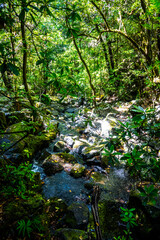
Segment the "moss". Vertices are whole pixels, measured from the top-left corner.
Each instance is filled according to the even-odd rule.
[[[65,160],[65,162],[74,163],[76,163],[76,158],[72,155],[68,153],[62,152],[64,153],[61,153],[55,154]]]
[[[35,123],[27,124],[23,122],[22,122],[11,125],[6,131],[9,132],[29,131],[29,135],[15,145],[9,152],[12,153],[19,153],[21,154],[18,161],[22,160],[22,161],[27,159],[29,158],[31,159],[38,150],[48,146],[51,140],[56,138],[57,130],[58,132],[57,124],[53,125],[51,129],[47,132],[42,133],[42,124],[37,122]],[[12,146],[14,143],[18,141],[26,135],[26,132],[21,132],[23,133],[8,134],[1,138],[0,141],[2,144],[6,142],[8,146]]]
[[[111,239],[114,237],[116,237],[122,234],[123,236],[123,231],[122,226],[118,223],[121,222],[120,212],[119,208],[120,209],[121,204],[115,202],[105,201],[100,201],[98,205],[99,211],[100,225],[104,239]]]
[[[85,166],[82,165],[77,163],[77,164],[74,165],[71,170],[70,174],[76,178],[82,177],[84,174],[85,170]]]

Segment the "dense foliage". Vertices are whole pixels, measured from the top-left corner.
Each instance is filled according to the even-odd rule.
[[[133,190],[138,191],[142,201],[142,209],[148,205],[155,206],[158,198],[160,177],[159,144],[160,129],[158,104],[160,97],[160,0],[117,0],[113,1],[105,0],[69,0],[65,1],[59,0],[0,0],[0,97],[6,97],[12,104],[12,110],[19,111],[24,107],[28,117],[22,123],[20,117],[15,115],[6,120],[3,108],[0,112],[0,135],[5,135],[7,126],[21,122],[16,131],[22,139],[15,137],[16,144],[11,145],[4,141],[0,144],[0,150],[2,155],[20,142],[23,153],[17,161],[9,161],[7,157],[2,156],[0,160],[0,212],[3,216],[3,223],[0,229],[4,239],[19,239],[51,239],[50,227],[51,223],[56,228],[63,211],[57,202],[53,208],[53,213],[50,213],[50,204],[43,197],[41,191],[42,183],[39,176],[32,172],[32,159],[36,151],[45,146],[56,136],[58,124],[54,125],[49,124],[51,111],[47,109],[50,105],[53,98],[58,96],[57,104],[62,102],[68,95],[79,99],[79,105],[83,105],[86,99],[90,108],[95,108],[102,103],[99,109],[103,110],[103,100],[114,100],[127,102],[137,98],[143,106],[138,104],[131,107],[128,120],[118,122],[117,126],[113,128],[110,136],[102,143],[103,153],[107,160],[107,164],[112,167],[124,166],[130,177],[134,178]],[[123,234],[115,239],[133,239],[132,231],[135,227],[143,225],[143,220],[136,207],[129,208],[121,207],[121,219],[125,227]],[[87,118],[86,123],[92,125],[93,118]],[[75,113],[69,113],[74,121]],[[87,114],[88,110],[86,107],[83,112]],[[52,130],[52,136],[46,135]],[[43,109],[39,107],[43,102]],[[22,141],[27,137],[27,141]]]

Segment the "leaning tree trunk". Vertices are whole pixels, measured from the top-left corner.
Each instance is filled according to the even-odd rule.
[[[92,82],[92,78],[88,67],[84,59],[83,58],[81,53],[76,42],[74,35],[72,33],[72,36],[73,42],[79,56],[79,57],[83,64],[85,68],[88,75],[89,81],[90,86],[92,91],[92,95],[94,96],[93,103],[95,107],[96,105],[96,100],[95,98],[96,94],[96,90]]]
[[[26,4],[26,0],[22,0],[21,3],[22,3],[21,16],[21,32],[22,36],[23,52],[23,85],[24,85],[27,96],[28,99],[32,107],[34,106],[34,103],[30,95],[27,82],[27,44],[25,30],[25,12]]]

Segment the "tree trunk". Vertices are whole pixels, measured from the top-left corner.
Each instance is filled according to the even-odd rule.
[[[109,79],[113,78],[112,77],[112,71],[111,67],[110,62],[107,51],[106,46],[101,35],[98,25],[96,23],[96,29],[99,35],[100,40],[103,50],[105,58],[107,68],[108,68]]]
[[[27,73],[26,75],[27,69],[27,44],[25,32],[25,12],[26,4],[26,0],[22,0],[21,3],[22,3],[21,14],[21,32],[22,36],[23,52],[23,84],[25,88],[26,93],[29,101],[32,107],[33,105],[34,107],[34,103],[30,95],[27,82]]]
[[[79,57],[83,64],[85,68],[88,75],[89,81],[90,86],[92,91],[92,95],[94,96],[94,106],[96,106],[96,99],[95,101],[96,90],[92,82],[92,78],[88,67],[84,59],[83,58],[81,53],[76,42],[74,35],[72,33],[72,36],[73,42],[79,56]]]

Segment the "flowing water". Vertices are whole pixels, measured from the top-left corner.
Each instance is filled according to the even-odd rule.
[[[104,119],[100,118],[96,115],[91,112],[86,114],[77,111],[77,108],[73,109],[72,107],[72,113],[66,112],[60,115],[58,119],[55,120],[59,122],[59,135],[55,141],[51,142],[47,150],[50,154],[55,154],[54,147],[57,141],[62,140],[67,142],[68,146],[70,145],[69,149],[70,153],[76,157],[77,161],[85,165],[86,169],[90,170],[92,169],[96,172],[101,173],[101,179],[96,182],[100,185],[101,191],[101,199],[116,200],[122,202],[126,202],[128,199],[128,190],[130,184],[126,173],[123,168],[112,168],[109,173],[98,164],[94,160],[91,166],[88,166],[85,161],[85,156],[82,157],[83,151],[83,146],[78,144],[80,141],[85,144],[86,143],[89,147],[101,146],[100,143],[108,137],[112,127],[110,123],[106,118]],[[33,166],[33,171],[40,172],[41,177],[44,182],[43,191],[45,198],[57,197],[63,199],[68,204],[69,204],[75,201],[82,201],[87,202],[88,196],[91,192],[85,188],[85,184],[90,180],[86,177],[76,178],[72,177],[69,173],[64,170],[55,174],[51,176],[46,176],[43,170],[42,165],[42,161],[35,160]],[[73,147],[73,143],[77,143],[77,146]],[[76,111],[75,115],[72,114]]]

